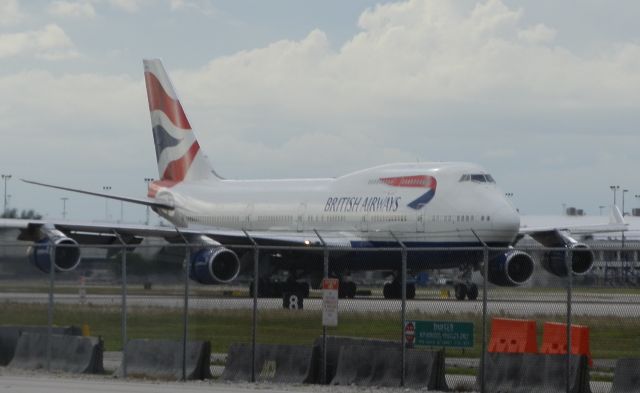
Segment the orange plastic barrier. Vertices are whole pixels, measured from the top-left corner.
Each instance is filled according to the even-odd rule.
[[[543,327],[543,335],[540,353],[545,354],[567,354],[567,325],[562,323],[546,322]],[[589,366],[593,366],[593,362],[590,350],[590,340],[589,327],[580,325],[571,325],[571,332],[572,337],[571,348],[571,354],[587,355]]]
[[[523,320],[500,318],[492,318],[491,336],[489,346],[489,352],[524,353],[537,353],[536,322],[532,320]]]

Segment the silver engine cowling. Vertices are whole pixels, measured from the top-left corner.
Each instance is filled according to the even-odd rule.
[[[502,254],[497,256],[489,260],[488,273],[488,281],[496,285],[503,286],[518,286],[527,282],[533,274],[534,268],[534,262],[532,257],[528,254],[524,252],[515,250],[510,250]]]
[[[224,247],[218,243],[204,236],[199,238],[199,241],[203,243],[203,247],[192,252],[190,263],[190,268],[189,275],[191,279],[199,283],[208,285],[229,283],[237,277],[240,271],[240,260],[236,253]]]
[[[571,268],[574,275],[583,275],[589,272],[593,266],[595,257],[591,249],[585,244],[581,243],[575,242],[568,243],[567,246],[571,251]],[[550,251],[545,253],[541,261],[541,264],[544,269],[550,273],[559,277],[567,277],[567,265],[565,259],[565,251],[556,250],[558,251]]]
[[[81,254],[79,245],[76,241],[68,237],[58,230],[47,230],[43,238],[37,241],[29,248],[27,252],[30,262],[40,270],[46,273],[50,272],[52,261],[56,271],[62,272],[74,270],[81,261]]]

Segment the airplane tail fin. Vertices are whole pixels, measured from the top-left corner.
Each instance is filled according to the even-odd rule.
[[[625,222],[623,216],[620,211],[616,205],[612,205],[611,208],[609,215],[609,224],[613,225],[617,224],[618,225],[625,225]]]
[[[158,166],[159,175],[161,181],[175,184],[185,180],[194,180],[217,179],[215,172],[202,152],[167,73],[159,59],[143,60],[145,80]]]

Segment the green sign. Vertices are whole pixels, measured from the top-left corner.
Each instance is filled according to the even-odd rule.
[[[468,348],[473,347],[474,339],[473,335],[474,331],[474,325],[470,322],[429,321],[406,321],[405,326],[405,336],[407,344],[411,346],[451,347],[458,348]]]

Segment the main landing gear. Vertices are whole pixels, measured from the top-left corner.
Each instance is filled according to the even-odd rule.
[[[396,274],[396,277],[390,282],[385,283],[383,288],[383,292],[384,298],[389,299],[402,299],[402,285],[401,280],[398,279]],[[406,299],[415,299],[416,290],[415,283],[406,283]]]
[[[477,285],[473,283],[468,282],[464,283],[465,282],[459,282],[454,285],[455,298],[460,301],[464,300],[466,296],[470,300],[476,300],[478,296],[479,292]]]
[[[286,293],[295,293],[304,298],[309,298],[310,287],[309,283],[302,281],[297,281],[294,279],[288,279],[285,281],[278,281],[271,278],[260,278],[258,281],[258,297],[263,298],[272,298],[270,297],[281,298]],[[250,282],[249,287],[249,296],[253,298],[253,282]]]
[[[471,265],[467,265],[460,268],[461,270],[460,276],[454,285],[454,291],[456,300],[463,301],[466,297],[470,300],[476,300],[478,296],[479,292],[477,285],[471,281],[471,277],[473,272],[473,268]]]

